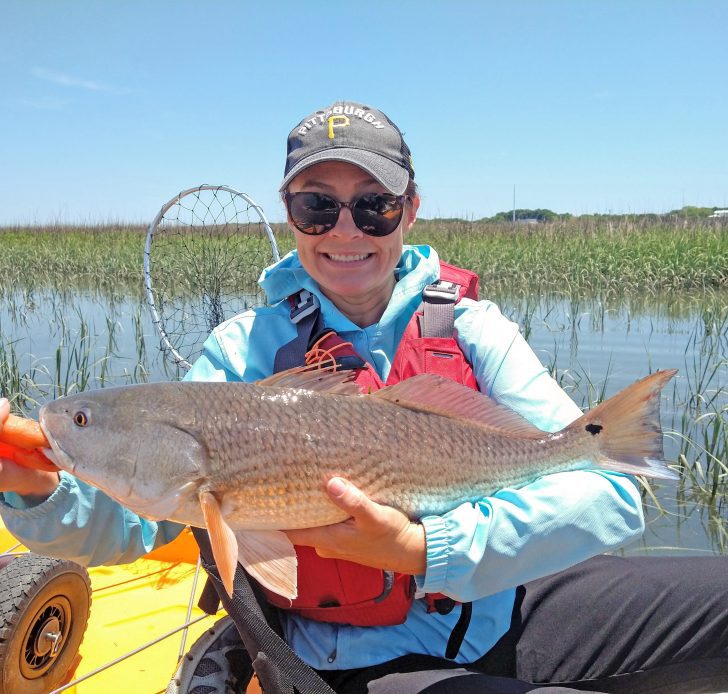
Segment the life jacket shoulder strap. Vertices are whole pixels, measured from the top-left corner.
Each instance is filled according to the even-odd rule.
[[[419,323],[421,337],[438,338],[452,337],[454,333],[454,307],[459,298],[459,286],[454,283],[440,280],[425,287],[422,294],[422,316]]]
[[[422,295],[422,318],[420,322],[420,333],[422,337],[441,338],[453,337],[454,333],[454,305],[464,297],[478,299],[478,275],[470,271],[442,262],[440,262],[440,279],[434,283],[426,286]]]
[[[302,355],[306,354],[315,335],[323,331],[323,322],[321,318],[320,303],[317,297],[307,290],[302,290],[288,297],[290,312],[290,317],[296,328],[297,333],[295,338],[280,348],[275,354],[273,372],[277,373],[302,364]]]

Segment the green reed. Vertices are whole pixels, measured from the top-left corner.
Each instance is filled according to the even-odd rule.
[[[40,227],[17,227],[0,229],[0,272],[6,287],[21,286],[28,288],[39,287],[64,287],[104,289],[124,293],[132,287],[137,292],[140,286],[142,256],[144,245],[145,229],[141,227],[118,225],[75,227],[56,226]]]
[[[492,298],[505,294],[522,296],[553,291],[572,294],[597,292],[614,297],[637,293],[653,295],[666,290],[713,291],[728,286],[728,226],[720,220],[696,220],[644,218],[577,218],[533,225],[498,224],[457,220],[418,220],[406,241],[433,245],[443,259],[475,270],[480,275],[482,292]],[[146,229],[142,226],[108,225],[93,227],[22,227],[0,229],[0,274],[7,285],[54,286],[64,277],[75,286],[101,288],[112,291],[140,290],[142,254]],[[284,225],[274,225],[281,253],[293,248],[293,237]],[[182,285],[194,287],[195,279],[184,264],[164,270],[177,275]],[[186,253],[190,239],[182,238]]]
[[[686,347],[686,360],[690,363],[685,375],[688,382],[687,396],[683,402],[677,402],[681,415],[675,426],[680,443],[679,459],[684,469],[683,481],[690,481],[694,489],[699,489],[705,503],[711,504],[722,501],[728,488],[728,372],[728,306],[718,310],[707,310],[702,317],[702,325],[694,330]]]
[[[73,305],[68,296],[51,293],[45,297],[44,311],[47,312],[48,328],[45,338],[52,341],[41,348],[43,354],[35,354],[38,347],[29,331],[25,337],[19,329],[30,319],[17,308],[24,301],[35,294],[31,292],[19,297],[6,297],[6,315],[10,315],[9,325],[0,324],[0,396],[10,398],[13,410],[32,417],[43,403],[56,398],[87,390],[148,381],[154,358],[160,358],[159,354],[147,355],[142,314],[146,314],[146,307],[140,304],[135,306],[130,317],[134,333],[135,355],[121,353],[118,346],[119,322],[111,315],[104,316],[101,328],[88,320],[80,308],[68,308]],[[179,379],[180,375],[178,368],[165,365],[163,371],[169,379]],[[123,364],[132,361],[131,369]]]
[[[712,291],[728,286],[728,225],[696,222],[687,228],[679,221],[623,220],[619,223],[599,222],[589,219],[577,218],[544,224],[516,226],[457,221],[444,223],[437,221],[418,222],[410,235],[409,241],[431,244],[444,260],[473,269],[481,276],[481,290],[491,297],[505,294],[520,296],[553,292],[575,295],[585,293],[617,297],[636,293],[653,295],[666,290]]]

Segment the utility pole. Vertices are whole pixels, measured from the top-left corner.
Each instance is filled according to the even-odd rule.
[[[513,203],[512,222],[512,226],[516,227],[515,226],[516,218],[516,186],[514,183],[513,188]]]

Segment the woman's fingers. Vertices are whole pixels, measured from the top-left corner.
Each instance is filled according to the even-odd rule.
[[[10,413],[10,407],[9,402],[7,398],[0,398],[0,432],[2,429],[2,425],[7,419]]]
[[[424,573],[426,552],[424,529],[420,525],[413,523],[401,512],[393,508],[379,504],[369,498],[353,484],[340,478],[334,478],[325,486],[331,501],[348,514],[350,518],[340,523],[315,528],[285,531],[294,544],[313,546],[321,557],[344,559],[373,567],[409,573]]]

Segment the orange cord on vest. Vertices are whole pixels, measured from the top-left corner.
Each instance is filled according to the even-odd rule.
[[[336,372],[340,368],[334,356],[334,352],[343,348],[349,347],[353,349],[353,344],[350,342],[340,342],[328,348],[321,347],[322,342],[333,334],[329,332],[320,337],[305,354],[305,365],[308,366],[318,365],[319,369],[331,365],[331,370]]]

